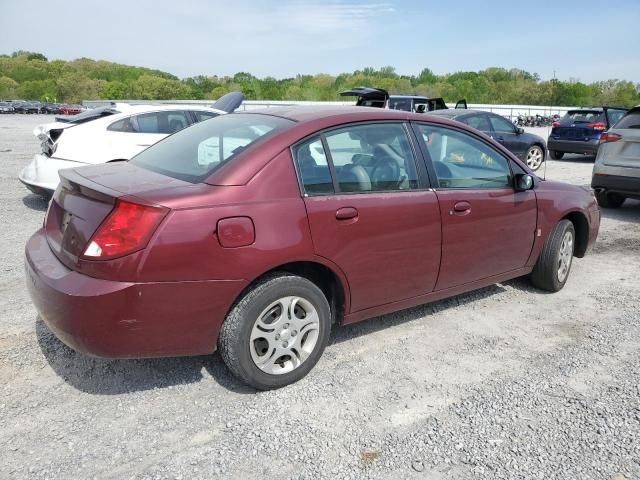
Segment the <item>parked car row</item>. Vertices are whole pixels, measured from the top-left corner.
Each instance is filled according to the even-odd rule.
[[[233,111],[242,103],[244,95],[234,92],[218,100],[211,108],[180,105],[136,105],[122,104],[89,110],[74,116],[64,117],[57,117],[55,122],[41,125],[34,129],[34,134],[41,142],[41,153],[36,154],[31,162],[19,174],[20,181],[31,191],[49,198],[60,182],[58,171],[65,168],[128,160],[143,150],[171,134],[191,125],[218,115]],[[220,148],[227,149],[232,145],[228,143]]]
[[[0,113],[42,114],[58,114],[71,115],[79,113],[86,109],[80,105],[63,104],[34,101],[14,100],[8,100],[6,101],[0,101]]]
[[[84,129],[72,143],[86,150],[67,166],[80,166],[96,155],[104,161],[102,137],[135,150],[146,134],[169,136],[127,161],[64,169],[42,226],[27,243],[25,268],[28,289],[41,318],[62,341],[79,351],[96,356],[128,358],[210,354],[217,349],[231,372],[256,389],[278,388],[303,378],[320,359],[334,325],[352,323],[527,275],[536,287],[555,293],[568,281],[573,256],[583,257],[596,238],[601,216],[591,189],[542,179],[502,144],[470,126],[441,115],[426,115],[389,109],[352,107],[285,107],[222,115],[197,123],[197,113],[164,106],[151,111],[112,112],[100,119],[42,130],[46,153],[68,156],[75,154],[65,142]]]

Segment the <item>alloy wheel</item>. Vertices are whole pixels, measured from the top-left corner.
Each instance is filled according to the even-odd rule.
[[[306,299],[296,296],[287,296],[277,300],[264,309],[255,322],[250,335],[249,343],[251,357],[256,366],[267,374],[279,375],[291,372],[303,364],[313,352],[318,342],[320,330],[320,320],[316,308]]]
[[[542,149],[538,146],[533,146],[528,149],[526,163],[532,170],[536,170],[540,167],[542,163],[544,158]]]
[[[567,231],[564,235],[561,244],[559,254],[558,262],[557,277],[560,282],[564,282],[569,272],[573,255],[573,235],[571,231]]]

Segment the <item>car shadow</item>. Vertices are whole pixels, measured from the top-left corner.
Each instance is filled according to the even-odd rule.
[[[549,155],[546,157],[550,160],[558,162],[584,163],[589,163],[593,164],[595,161],[595,156],[593,155],[566,154],[559,160],[555,160]]]
[[[490,286],[438,301],[403,310],[341,327],[333,329],[330,344],[337,344],[347,341],[385,329],[423,318],[427,316],[441,311],[475,302],[505,292],[506,288],[498,283]]]
[[[35,326],[36,334],[41,351],[54,372],[68,384],[85,393],[97,395],[113,395],[164,388],[200,382],[204,377],[203,372],[207,372],[219,385],[231,392],[242,394],[254,394],[258,391],[238,380],[230,373],[217,353],[204,356],[149,359],[105,359],[91,357],[77,352],[58,340],[38,316]],[[438,312],[465,305],[503,293],[508,290],[504,285],[530,293],[544,295],[549,293],[534,288],[524,276],[501,284],[496,284],[460,295],[333,329],[329,345],[338,344],[425,317]]]
[[[41,211],[43,212],[47,210],[48,206],[48,202],[45,198],[40,195],[31,193],[25,196],[22,199],[23,204],[27,207],[33,210]]]
[[[216,382],[229,391],[241,394],[254,394],[255,390],[236,379],[228,370],[218,354],[202,356],[149,359],[106,359],[91,357],[75,351],[56,338],[39,316],[35,323],[35,331],[39,346],[47,362],[58,376],[71,386],[85,393],[96,395],[113,395],[164,388],[200,382],[205,377],[204,372],[208,373]]]
[[[608,208],[600,208],[601,215],[605,218],[621,221],[635,223],[640,223],[640,200],[626,199],[622,206],[614,209]]]

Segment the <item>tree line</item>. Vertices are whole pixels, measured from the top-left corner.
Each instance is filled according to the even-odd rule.
[[[470,103],[573,106],[615,105],[628,107],[640,104],[640,84],[625,80],[611,79],[587,84],[579,81],[541,80],[537,74],[522,70],[493,67],[477,72],[459,72],[437,76],[427,67],[417,75],[400,75],[393,67],[367,68],[335,76],[326,74],[304,75],[281,79],[270,77],[259,78],[247,72],[239,72],[232,76],[208,76],[202,75],[181,79],[171,74],[158,70],[84,58],[69,61],[48,60],[42,53],[19,51],[0,55],[0,99],[17,99],[75,103],[90,99],[131,99],[154,100],[181,99],[216,99],[230,91],[240,90],[250,100],[340,100],[339,92],[352,87],[363,86],[384,88],[393,94],[415,94],[430,97],[442,97],[450,103],[464,98]]]

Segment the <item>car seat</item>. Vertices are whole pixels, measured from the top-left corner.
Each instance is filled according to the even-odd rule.
[[[337,172],[338,181],[340,185],[340,190],[346,192],[369,191],[372,189],[372,183],[370,177],[365,168],[359,165],[347,164],[339,168]]]

